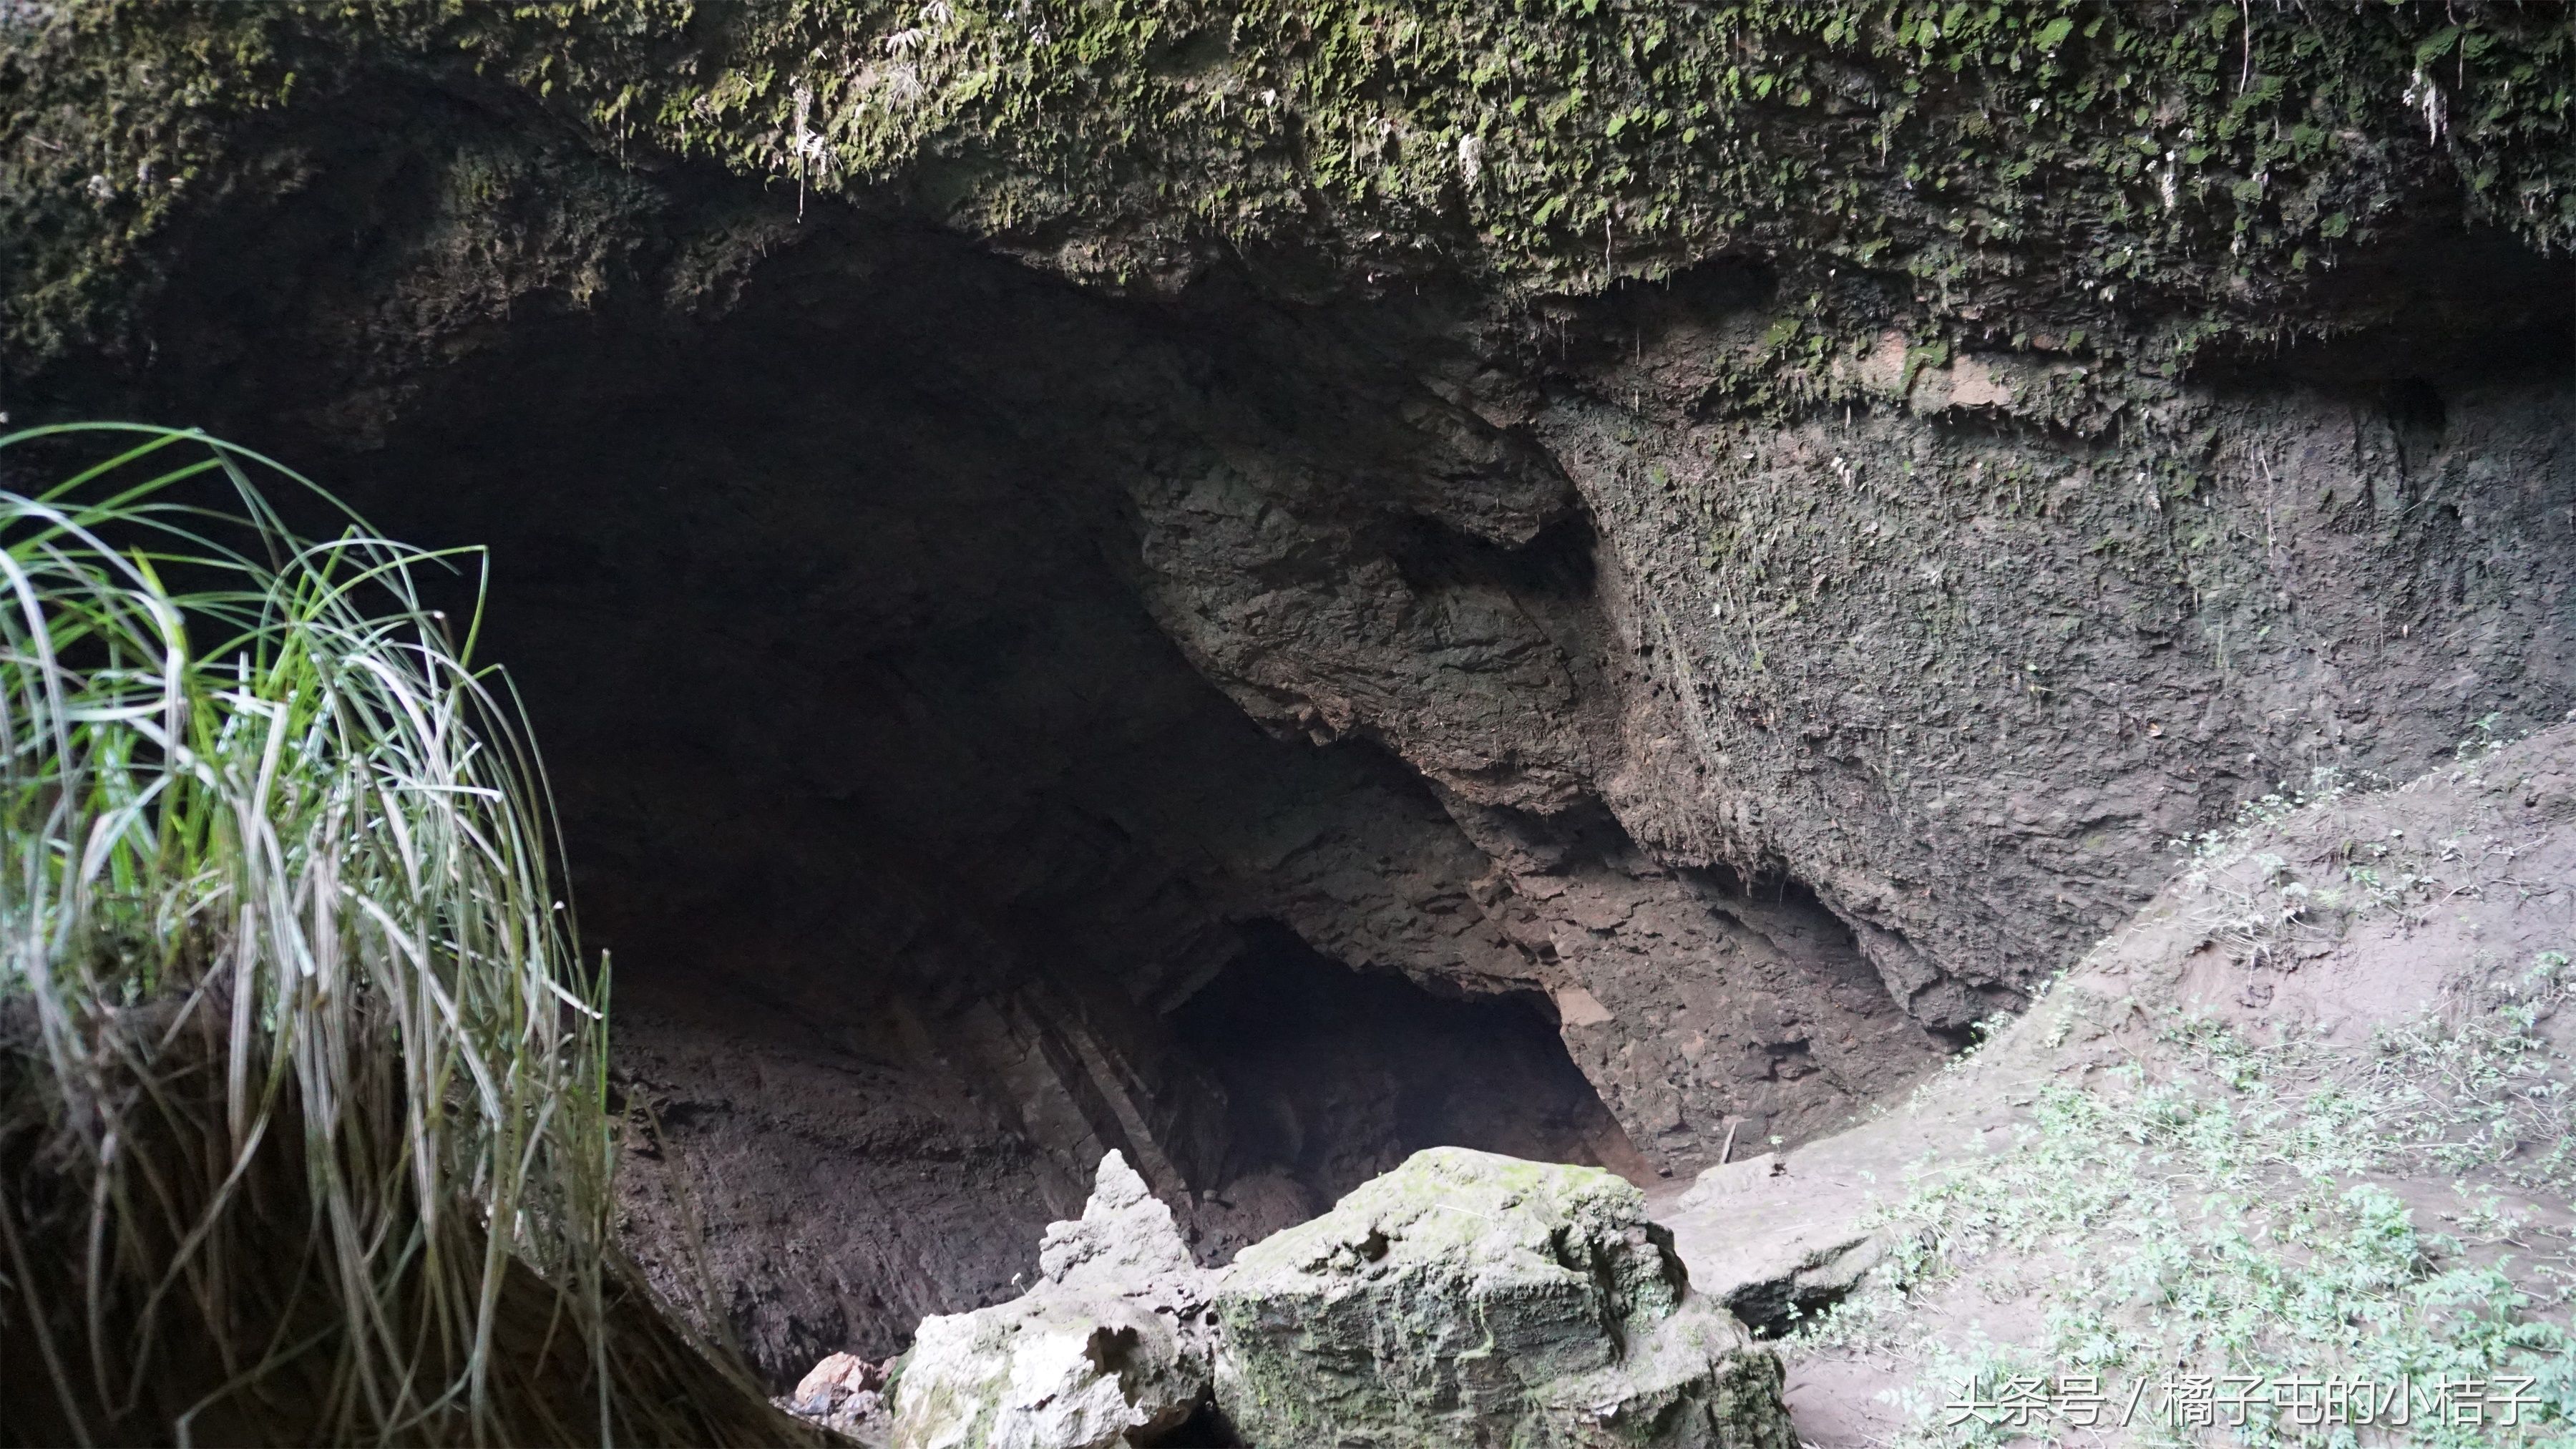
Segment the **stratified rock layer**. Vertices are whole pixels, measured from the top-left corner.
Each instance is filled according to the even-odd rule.
[[[1245,1249],[1219,1286],[1219,1406],[1248,1442],[1263,1445],[1524,1445],[1787,1446],[1794,1442],[1778,1398],[1779,1366],[1729,1314],[1693,1294],[1666,1232],[1643,1219],[1643,1193],[1604,1171],[1528,1163],[1462,1149],[1429,1149],[1349,1195],[1329,1215]]]

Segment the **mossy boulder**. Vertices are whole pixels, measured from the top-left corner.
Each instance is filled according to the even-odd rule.
[[[1539,1164],[1458,1148],[1429,1149],[1345,1197],[1330,1214],[1246,1249],[1219,1285],[1218,1405],[1248,1442],[1267,1445],[1787,1446],[1795,1442],[1779,1397],[1780,1367],[1726,1311],[1693,1294],[1666,1231],[1645,1220],[1643,1193],[1604,1170]]]

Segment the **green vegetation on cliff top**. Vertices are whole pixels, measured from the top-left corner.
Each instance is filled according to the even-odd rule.
[[[2174,340],[2281,332],[2280,290],[2408,224],[2487,225],[2554,253],[2576,244],[2576,22],[2562,5],[2371,0],[1992,0],[1747,0],[1706,4],[1560,0],[1202,4],[1189,0],[934,0],[875,3],[570,0],[551,4],[92,5],[24,8],[0,25],[0,152],[10,334],[23,343],[90,329],[191,192],[231,184],[297,108],[400,71],[479,95],[519,91],[624,165],[692,158],[797,190],[899,206],[1108,283],[1168,277],[1211,249],[1325,259],[1328,274],[1361,279],[1452,269],[1515,287],[1578,291],[1732,252],[1880,274],[1946,315],[2026,327],[2149,302],[2187,319]]]

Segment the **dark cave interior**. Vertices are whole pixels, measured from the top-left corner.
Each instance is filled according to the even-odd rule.
[[[1177,646],[1137,587],[1139,536],[1121,473],[1178,448],[1167,415],[1194,406],[1273,445],[1340,429],[1310,378],[1230,382],[1221,353],[1156,337],[1152,321],[927,238],[879,238],[758,272],[722,322],[680,330],[614,317],[534,318],[372,424],[341,415],[248,413],[225,426],[283,455],[304,456],[377,528],[425,546],[490,546],[483,656],[507,665],[547,757],[586,944],[615,962],[620,1083],[639,1128],[629,1225],[667,1290],[741,1329],[753,1360],[779,1374],[843,1342],[887,1351],[920,1313],[1006,1297],[1048,1219],[1076,1212],[1101,1152],[1119,1148],[1177,1207],[1209,1258],[1311,1214],[1417,1148],[1449,1143],[1655,1174],[1570,1056],[1549,997],[1522,981],[1417,983],[1374,939],[1413,931],[1423,899],[1459,904],[1487,866],[1431,785],[1377,743],[1260,726]],[[1595,583],[1589,523],[1572,511],[1514,550],[1389,503],[1374,528],[1387,563],[1423,595],[1497,587],[1570,619]],[[864,1244],[831,1273],[748,1302],[742,1285],[796,1238]],[[296,395],[273,377],[210,396]],[[1278,415],[1225,421],[1249,397]]]
[[[184,338],[124,412],[202,424],[308,468],[394,538],[491,548],[483,656],[509,666],[549,763],[586,943],[615,961],[617,1083],[635,1129],[624,1195],[628,1241],[664,1290],[782,1383],[827,1351],[893,1352],[920,1318],[1010,1297],[1048,1221],[1077,1213],[1102,1153],[1122,1151],[1212,1260],[1315,1211],[1416,1148],[1447,1143],[1606,1166],[1638,1181],[1687,1177],[1734,1139],[1802,1141],[1921,1076],[2014,991],[1952,980],[1831,885],[1643,848],[1606,797],[1604,740],[1675,723],[1598,717],[1654,693],[1643,589],[1556,459],[1453,399],[1522,386],[1471,372],[1527,344],[1612,370],[1715,345],[1771,287],[1761,268],[1721,263],[1670,288],[1625,288],[1522,339],[1475,336],[1441,297],[1380,298],[1359,309],[1281,303],[1221,267],[1177,297],[1107,297],[938,234],[819,208],[804,222],[722,185],[654,224],[666,250],[600,298],[521,299],[505,321],[440,335],[400,279],[450,239],[414,168],[345,166],[266,227],[208,241],[225,277],[181,277],[161,328]],[[2381,382],[2399,445],[2442,436],[2442,395]],[[1640,806],[1685,821],[1698,769],[1677,752]],[[1635,418],[1612,408],[1586,435],[1627,437]]]
[[[1459,1145],[1537,1160],[1605,1165],[1643,1182],[1654,1174],[1567,1056],[1552,1007],[1542,995],[1526,992],[1467,998],[1418,985],[1396,974],[1354,972],[1322,956],[1276,922],[1246,922],[1247,952],[1171,1015],[1179,1048],[1206,1066],[1224,1088],[1229,1109],[1226,1184],[1278,1173],[1314,1197],[1316,1210],[1423,1146]]]
[[[1007,1298],[1048,1221],[1078,1212],[1102,1152],[1123,1151],[1211,1259],[1313,1212],[1414,1148],[1445,1142],[1604,1165],[1640,1181],[1696,1171],[1730,1137],[1810,1136],[1939,1061],[1943,1043],[1903,1009],[1837,909],[1797,882],[1665,860],[1630,838],[1588,764],[1633,659],[1607,621],[1623,580],[1573,484],[1540,447],[1460,403],[1493,362],[1545,339],[1486,336],[1463,299],[1417,294],[1307,307],[1220,266],[1176,296],[1105,296],[936,232],[820,206],[803,216],[736,183],[672,175],[595,292],[515,291],[507,229],[544,230],[542,189],[460,199],[454,186],[525,162],[485,148],[495,117],[454,113],[447,155],[382,149],[383,127],[353,126],[278,205],[210,211],[155,316],[171,347],[138,372],[51,381],[80,411],[192,422],[305,468],[396,539],[491,549],[481,657],[507,665],[547,758],[586,945],[615,963],[617,1081],[635,1128],[624,1225],[661,1287],[780,1380],[832,1349],[891,1352],[922,1316]],[[1732,326],[1771,279],[1731,263],[1552,333],[1584,355],[1645,326]]]

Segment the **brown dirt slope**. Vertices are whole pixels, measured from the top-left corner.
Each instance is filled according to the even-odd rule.
[[[2372,1384],[2386,1442],[2566,1443],[2576,1431],[2576,1340],[2567,1333],[2576,1244],[2576,1009],[2576,725],[2506,746],[2464,745],[2455,763],[2399,788],[2365,792],[2333,779],[2249,806],[2240,828],[2192,841],[2189,864],[2143,913],[2086,957],[2026,1016],[1882,1117],[1805,1149],[1708,1171],[1665,1214],[1698,1281],[1785,1336],[1801,1433],[1813,1445],[2224,1438],[2238,1415],[2298,1442],[2356,1428],[2357,1384]],[[2399,1391],[2413,1413],[2391,1422]]]

